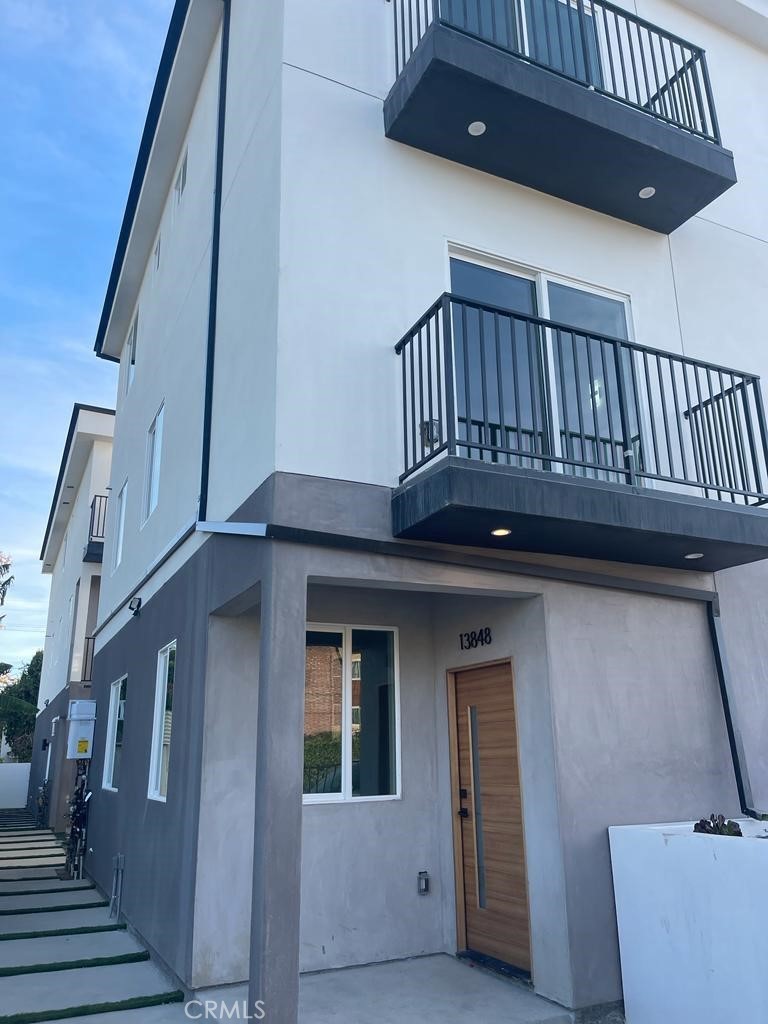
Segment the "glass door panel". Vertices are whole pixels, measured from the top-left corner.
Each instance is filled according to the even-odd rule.
[[[568,468],[569,472],[615,482],[622,482],[625,476],[609,471],[626,469],[625,449],[627,436],[640,458],[640,438],[639,419],[635,401],[636,385],[631,350],[602,338],[628,340],[628,328],[625,304],[621,301],[550,281],[548,288],[550,319],[564,327],[551,329],[552,358],[558,411],[560,448],[564,458],[585,465]],[[625,393],[625,402],[621,401],[622,388]]]
[[[517,5],[511,0],[441,0],[440,10],[442,19],[454,27],[460,29],[494,44],[513,50],[519,50],[519,29],[517,23]]]
[[[525,8],[527,43],[526,53],[534,60],[579,81],[601,88],[603,83],[597,28],[591,4],[585,0],[581,12],[575,0],[525,0]]]
[[[526,319],[537,314],[536,281],[456,259],[451,259],[452,291],[456,298],[451,309],[455,351],[455,388],[457,408],[457,435],[462,453],[472,458],[532,468],[542,468],[542,459],[527,457],[550,454],[549,440],[550,432],[546,404],[542,329]]]

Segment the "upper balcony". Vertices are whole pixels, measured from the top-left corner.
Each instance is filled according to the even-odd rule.
[[[103,558],[103,552],[105,536],[108,501],[108,495],[95,495],[91,504],[88,539],[83,552],[83,561],[101,563]]]
[[[604,0],[394,0],[397,79],[383,107],[387,137],[658,232],[671,233],[736,182],[733,156],[722,144],[704,50]]]
[[[758,376],[528,315],[444,294],[395,347],[401,358],[405,470],[393,498],[393,529],[396,536],[475,546],[488,546],[709,571],[768,558],[768,432]]]

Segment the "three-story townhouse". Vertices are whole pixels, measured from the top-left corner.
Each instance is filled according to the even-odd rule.
[[[75,761],[67,758],[67,720],[70,700],[91,700],[96,630],[108,502],[114,411],[76,403],[70,421],[41,552],[42,572],[51,577],[50,596],[31,770],[29,798],[35,807],[41,787],[45,788],[44,824],[61,833],[67,825],[68,800],[75,778]]]
[[[124,855],[122,909],[131,924],[190,989],[245,981],[275,1021],[296,1021],[299,973],[447,951],[529,976],[537,994],[601,1020],[622,998],[607,826],[697,818],[713,809],[753,812],[768,801],[764,691],[768,474],[762,330],[768,260],[766,113],[755,101],[768,87],[768,16],[756,3],[731,3],[727,14],[707,0],[272,0],[177,0],[147,120],[95,345],[99,357],[120,361],[109,520],[93,676],[98,708],[87,869],[109,890],[115,855]],[[117,708],[123,709],[119,786],[113,781]]]

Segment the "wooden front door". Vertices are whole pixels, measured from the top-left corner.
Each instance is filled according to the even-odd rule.
[[[457,898],[459,902],[459,933],[469,951],[491,957],[529,973],[531,969],[528,901],[512,669],[508,662],[454,672],[453,677],[454,719],[454,808],[456,819]]]

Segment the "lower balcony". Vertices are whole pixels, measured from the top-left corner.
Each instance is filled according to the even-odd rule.
[[[384,104],[385,131],[388,138],[658,232],[671,233],[736,182],[733,154],[722,146],[715,101],[703,49],[605,0],[393,0],[397,78]]]
[[[432,306],[395,348],[401,359],[405,472],[393,497],[393,531],[398,537],[710,571],[768,558],[768,437],[759,377],[751,374],[446,294]]]

